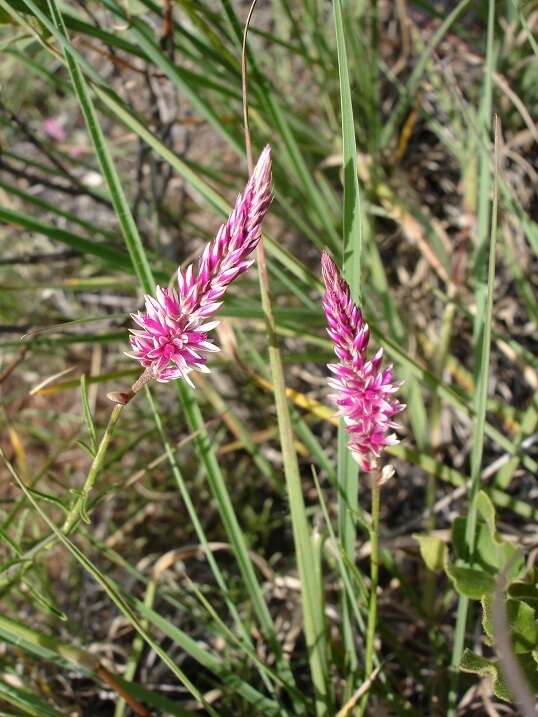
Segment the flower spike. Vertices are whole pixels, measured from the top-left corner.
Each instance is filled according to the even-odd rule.
[[[250,267],[254,260],[252,255],[260,239],[262,222],[272,199],[271,148],[266,145],[242,195],[238,197],[233,210],[225,224],[220,227],[215,238],[208,244],[199,260],[184,271],[178,269],[178,290],[157,287],[155,296],[145,295],[145,311],[131,315],[137,327],[130,330],[131,353],[126,354],[139,361],[151,377],[161,382],[182,378],[193,387],[189,374],[194,370],[208,373],[206,354],[220,350],[208,339],[208,333],[220,323],[209,318],[219,309],[228,285]]]
[[[400,427],[392,418],[406,407],[394,397],[402,382],[394,381],[392,365],[382,369],[383,351],[381,347],[369,361],[367,355],[369,339],[369,329],[358,306],[353,302],[348,284],[341,276],[335,264],[327,252],[323,252],[321,260],[325,290],[323,305],[328,325],[327,331],[332,340],[335,353],[339,362],[327,365],[333,375],[327,382],[336,392],[330,396],[338,408],[338,413],[345,421],[349,435],[349,450],[364,471],[379,471],[379,460],[382,450],[387,446],[400,442],[394,433],[387,434],[388,429]]]

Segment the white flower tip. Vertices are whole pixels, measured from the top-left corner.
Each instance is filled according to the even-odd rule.
[[[379,474],[378,480],[378,484],[381,486],[388,482],[395,474],[395,470],[392,464],[387,464],[382,469]]]
[[[125,392],[109,392],[106,397],[111,401],[116,404],[122,405],[126,405],[129,401],[130,397],[131,397],[129,393]]]

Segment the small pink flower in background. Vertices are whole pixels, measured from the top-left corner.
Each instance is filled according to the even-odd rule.
[[[48,137],[53,140],[57,142],[61,142],[65,141],[66,137],[66,133],[64,128],[60,122],[54,117],[49,117],[44,120],[42,124],[43,130]]]
[[[206,247],[196,265],[190,265],[184,273],[178,268],[178,290],[157,287],[155,298],[147,295],[145,299],[146,312],[134,314],[133,319],[140,328],[131,330],[130,342],[132,351],[128,355],[137,360],[160,382],[183,378],[192,386],[189,374],[193,370],[207,372],[206,353],[220,350],[208,340],[208,334],[220,322],[207,320],[221,307],[224,294],[229,284],[254,263],[252,255],[261,237],[261,225],[272,198],[271,161],[271,150],[268,145],[263,151],[242,195],[238,197],[234,208],[226,223],[221,226],[215,238]]]
[[[338,414],[344,418],[349,435],[349,449],[364,471],[378,470],[381,452],[385,447],[399,442],[394,433],[387,433],[390,428],[399,428],[392,418],[406,407],[393,396],[401,385],[401,381],[394,381],[392,365],[382,369],[383,349],[379,349],[372,359],[366,359],[369,340],[369,329],[358,306],[353,302],[348,284],[340,275],[334,262],[327,253],[323,251],[321,260],[325,290],[323,305],[328,325],[327,331],[333,342],[335,352],[339,360],[337,364],[327,364],[334,377],[327,380],[335,392],[331,397],[338,407]]]

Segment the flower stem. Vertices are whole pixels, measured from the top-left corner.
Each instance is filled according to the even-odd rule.
[[[302,489],[298,460],[295,448],[291,418],[286,393],[284,368],[276,331],[276,323],[273,312],[269,277],[263,236],[256,248],[262,309],[264,313],[270,366],[273,383],[274,396],[287,490],[289,499],[292,527],[301,587],[304,629],[316,699],[316,715],[323,717],[331,713],[326,637],[323,612],[322,585],[316,570]],[[246,151],[249,174],[254,170],[248,116],[247,40],[250,21],[256,5],[256,0],[252,0],[244,29],[241,66],[242,72],[243,106]]]
[[[372,477],[371,498],[371,522],[370,539],[371,545],[370,568],[370,576],[371,580],[367,632],[366,652],[365,659],[365,680],[372,676],[374,657],[374,644],[376,632],[378,607],[377,598],[377,593],[379,569],[379,525],[380,503],[380,485],[379,476],[376,472]],[[361,707],[361,714],[364,714],[369,693],[367,692]]]
[[[87,522],[85,507],[88,496],[94,486],[103,465],[104,460],[112,435],[114,429],[119,419],[123,409],[123,405],[118,404],[114,406],[104,433],[97,450],[83,486],[68,514],[62,527],[63,534],[69,534],[77,522],[80,517]]]

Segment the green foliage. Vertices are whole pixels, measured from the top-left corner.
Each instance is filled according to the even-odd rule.
[[[502,667],[498,660],[490,660],[480,655],[474,654],[467,648],[462,657],[460,666],[461,671],[475,674],[481,677],[487,677],[492,679],[494,694],[500,699],[512,702],[514,698],[502,674]],[[517,659],[518,663],[527,682],[533,693],[538,695],[538,655],[527,653],[517,653]]]
[[[448,563],[446,566],[446,571],[451,580],[456,591],[461,595],[477,600],[487,594],[491,594],[495,588],[495,581],[493,576],[482,570],[455,565]]]
[[[110,643],[106,664],[118,664],[116,717],[128,710],[123,698],[140,700],[157,714],[315,715],[367,710],[357,690],[364,686],[368,604],[380,600],[379,630],[367,649],[375,671],[368,708],[400,715],[422,714],[448,701],[445,680],[431,680],[456,644],[461,670],[492,679],[497,697],[511,697],[496,658],[492,605],[498,580],[505,574],[504,604],[513,648],[532,685],[537,642],[538,572],[525,570],[520,547],[497,534],[495,508],[503,510],[503,526],[538,522],[538,512],[525,491],[525,480],[538,469],[531,439],[536,430],[536,362],[531,343],[538,317],[534,273],[538,228],[531,213],[533,119],[537,103],[535,21],[522,3],[487,3],[497,16],[486,34],[486,11],[462,0],[441,17],[431,2],[407,2],[408,23],[391,3],[258,2],[249,39],[250,114],[255,152],[268,141],[273,145],[275,193],[265,239],[273,301],[259,297],[254,269],[228,293],[221,311],[222,350],[195,391],[154,385],[140,394],[113,426],[105,393],[131,384],[138,371],[124,356],[129,316],[156,281],[166,286],[177,265],[199,254],[226,214],[245,176],[239,67],[245,4],[236,1],[159,3],[152,0],[0,0],[3,94],[0,104],[0,223],[1,425],[4,475],[0,500],[0,713],[60,715],[76,708],[55,689],[82,677],[99,694],[115,689],[103,682],[93,647]],[[371,534],[366,476],[359,476],[326,400],[326,364],[332,355],[320,306],[319,249],[328,246],[343,267],[371,327],[373,346],[383,346],[405,384],[404,441],[387,452],[398,474],[381,492],[379,591],[365,578]],[[463,649],[472,630],[465,601],[481,601],[485,657]],[[492,109],[501,115],[504,138],[502,171],[493,172]],[[500,210],[497,273],[487,260],[496,224],[490,203],[496,183]],[[268,306],[282,353],[268,366],[266,322]],[[471,520],[464,517],[460,491],[470,483],[462,468],[471,453]],[[42,120],[53,117],[65,124],[65,142],[47,136]],[[428,572],[406,548],[408,518]],[[412,622],[417,638],[402,645],[398,615]],[[454,630],[453,589],[461,596],[458,625]],[[446,541],[447,499],[454,519],[450,541]],[[431,490],[424,506],[419,500],[428,477]],[[486,468],[488,488],[478,490]]]
[[[26,14],[30,12],[23,0],[10,0],[10,5],[13,10]],[[16,23],[11,14],[6,9],[0,8],[0,24],[12,23]],[[41,11],[47,12],[47,0],[37,0],[37,4]]]
[[[450,550],[445,543],[434,535],[417,534],[413,536],[419,544],[421,556],[430,571],[444,571],[458,594],[481,603],[482,613],[482,624],[486,643],[493,647],[496,643],[494,623],[494,602],[498,593],[503,596],[502,608],[505,612],[512,648],[531,689],[538,694],[538,571],[534,568],[525,573],[525,565],[522,553],[515,544],[504,539],[497,532],[495,507],[485,491],[480,491],[477,496],[476,546],[470,566],[465,537],[465,518],[456,517],[452,527]],[[465,649],[458,667],[461,671],[491,678],[495,695],[503,700],[514,701],[502,673],[502,664],[496,659],[490,659]],[[499,593],[497,586],[500,580],[507,583],[506,589]]]
[[[493,613],[493,607],[496,596],[502,594],[504,598],[502,608],[505,612],[513,650],[532,689],[538,694],[537,662],[538,626],[536,610],[536,573],[533,569],[528,575],[524,575],[524,560],[520,550],[512,543],[502,539],[497,533],[495,510],[493,504],[485,492],[481,491],[477,497],[477,512],[476,545],[472,560],[472,567],[460,564],[467,556],[464,538],[465,530],[464,520],[457,518],[453,525],[452,540],[455,562],[450,561],[447,554],[445,558],[445,571],[458,593],[474,600],[480,600],[482,608],[482,623],[487,641],[492,645],[496,644]],[[505,700],[511,700],[510,692],[502,676],[502,665],[496,660],[487,659],[466,649],[459,665],[461,671],[492,677],[495,695]],[[507,588],[501,592],[497,588],[499,581],[507,582]]]

